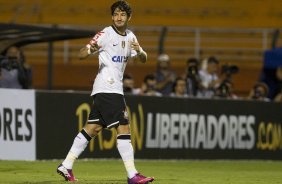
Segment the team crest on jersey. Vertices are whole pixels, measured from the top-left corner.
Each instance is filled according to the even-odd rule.
[[[122,41],[122,48],[125,48],[125,41]]]

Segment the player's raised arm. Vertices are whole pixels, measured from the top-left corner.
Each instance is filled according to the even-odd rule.
[[[81,48],[78,55],[79,59],[84,59],[88,57],[89,55],[94,54],[99,50],[99,46],[98,45],[96,41],[95,43],[92,39],[90,42],[90,43],[85,46],[86,47]]]
[[[86,46],[82,48],[81,48],[78,55],[79,59],[84,59],[88,57],[89,56],[88,51],[89,50]]]

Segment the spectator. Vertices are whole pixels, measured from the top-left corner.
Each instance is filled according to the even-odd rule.
[[[172,97],[188,97],[187,92],[186,94],[186,89],[187,85],[186,84],[186,80],[180,77],[176,78],[176,79],[173,84],[173,92],[169,95]]]
[[[275,85],[273,85],[274,89],[273,88],[274,96],[273,94],[274,98],[282,92],[282,66],[281,66],[277,68],[275,74]]]
[[[3,88],[27,89],[31,87],[31,70],[27,66],[25,63],[25,58],[23,52],[17,47],[13,46],[9,48],[8,48],[3,59],[0,62],[0,87]]]
[[[199,71],[200,83],[199,90],[197,96],[199,97],[203,97],[210,98],[214,96],[215,89],[220,85],[221,81],[217,75],[219,62],[215,57],[211,57],[209,58],[208,58],[206,67],[204,67],[200,70]]]
[[[214,97],[216,98],[233,99],[238,99],[238,97],[233,91],[233,83],[229,80],[225,80],[216,88]]]
[[[162,94],[157,91],[156,88],[157,83],[155,75],[151,74],[149,74],[145,76],[144,81],[144,82],[141,88],[141,93],[139,93],[145,95],[150,96],[162,96]]]
[[[261,74],[260,79],[260,81],[266,83],[269,88],[268,97],[268,98],[273,99],[274,99],[277,94],[281,92],[280,91],[282,84],[282,66],[278,66],[277,68],[264,67]]]
[[[136,95],[140,93],[140,89],[138,89],[134,88],[134,80],[131,75],[127,74],[126,73],[123,77],[123,89],[125,94],[131,94]]]
[[[191,58],[187,60],[187,66],[184,74],[183,77],[186,81],[187,85],[187,92],[188,96],[196,96],[199,88],[200,83],[200,79],[198,69],[199,62],[198,61],[196,58]]]
[[[268,94],[268,87],[265,83],[261,82],[260,82],[256,84],[255,84],[251,90],[248,97],[247,98],[249,99],[263,101],[271,101],[269,100],[271,99],[267,98]]]
[[[176,76],[175,72],[170,68],[170,59],[168,55],[166,54],[160,54],[158,58],[157,68],[156,75],[156,79],[157,83],[156,87],[158,91],[164,95],[169,95],[172,91],[172,87],[174,79],[175,81]]]

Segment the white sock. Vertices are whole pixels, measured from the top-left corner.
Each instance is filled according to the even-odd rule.
[[[75,138],[72,146],[66,158],[63,162],[62,165],[68,169],[72,169],[74,162],[85,149],[86,148],[88,144],[91,139],[91,137],[86,133],[84,129],[75,137]]]
[[[118,135],[117,140],[117,147],[125,166],[128,176],[128,178],[132,178],[138,173],[135,167],[134,162],[134,153],[130,138],[130,135]]]

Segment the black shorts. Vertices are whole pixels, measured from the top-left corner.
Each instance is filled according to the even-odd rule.
[[[98,124],[106,128],[118,127],[120,125],[125,125],[129,123],[126,109],[126,105],[125,100],[123,95],[114,93],[98,93],[93,96],[93,100],[94,100],[88,120],[88,124]]]

